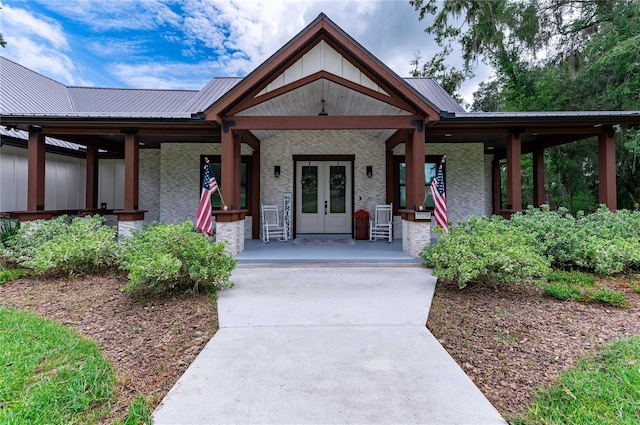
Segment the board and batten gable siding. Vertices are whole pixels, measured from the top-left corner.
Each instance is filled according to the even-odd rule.
[[[100,159],[99,164],[98,189],[98,208],[102,203],[106,203],[107,209],[124,209],[124,160],[120,159]]]
[[[86,168],[84,159],[49,153],[45,154],[45,209],[50,210],[76,209],[84,208],[85,198]],[[11,211],[23,211],[27,209],[28,160],[28,149],[7,145],[3,145],[0,149],[0,211],[6,212]]]
[[[482,143],[425,143],[425,155],[446,155],[446,194],[448,221],[453,222],[463,221],[474,215],[478,216],[490,215],[491,197],[491,175],[490,160],[488,169],[489,173],[487,177],[487,160],[484,154],[484,148]],[[394,155],[404,155],[404,145],[400,145],[394,149]]]
[[[261,202],[268,204],[276,204],[282,207],[284,192],[293,192],[293,180],[294,170],[293,155],[355,155],[354,166],[354,202],[353,211],[363,208],[371,212],[375,211],[375,205],[384,203],[386,195],[385,148],[384,141],[360,131],[348,130],[303,130],[282,132],[261,142]],[[281,173],[279,178],[274,178],[273,171],[276,165],[281,166]],[[373,174],[371,178],[366,177],[366,166],[373,166]]]

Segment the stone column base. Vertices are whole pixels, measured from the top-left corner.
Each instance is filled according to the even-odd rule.
[[[216,221],[216,241],[226,241],[227,243],[224,252],[233,256],[237,255],[239,253],[244,251],[244,241],[245,237],[244,233],[245,229],[245,219],[236,221],[226,222]]]
[[[142,230],[143,226],[144,220],[140,220],[126,221],[118,220],[118,237],[122,238],[125,237],[132,237],[132,230]]]
[[[419,258],[424,247],[430,243],[431,223],[430,221],[411,221],[402,219],[402,223],[403,251],[415,258]]]

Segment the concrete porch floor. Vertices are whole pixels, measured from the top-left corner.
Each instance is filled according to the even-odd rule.
[[[332,244],[302,245],[294,244],[292,240],[286,241],[272,241],[265,243],[261,240],[245,240],[245,250],[235,256],[240,264],[279,263],[361,263],[384,264],[421,264],[423,260],[413,258],[402,250],[402,239],[395,239],[391,243],[381,240],[372,242],[359,240],[352,244]],[[344,238],[349,236],[339,235],[299,235],[298,238]]]

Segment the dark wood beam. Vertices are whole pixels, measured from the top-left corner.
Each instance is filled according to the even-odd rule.
[[[139,207],[139,135],[133,132],[124,134],[125,158],[124,205],[124,211],[137,211]]]
[[[519,134],[512,133],[508,135],[507,146],[507,208],[516,211],[522,210],[522,201],[521,166],[521,139]]]
[[[261,191],[260,186],[261,179],[260,172],[261,169],[260,164],[260,154],[259,150],[254,150],[252,160],[251,185],[251,196],[252,204],[250,207],[252,218],[252,239],[260,239],[261,217],[260,207],[261,203],[260,195]]]
[[[88,209],[97,209],[99,181],[99,161],[98,148],[94,146],[87,146],[86,157],[86,185],[85,208]]]
[[[405,130],[398,130],[390,137],[385,141],[386,151],[390,151],[400,144],[405,142],[407,139],[409,134],[408,130],[404,129]]]
[[[544,154],[544,150],[540,149],[537,149],[532,152],[533,158],[533,202],[535,207],[539,207],[546,202],[546,195],[544,183],[545,183],[545,173]]]
[[[44,210],[45,206],[45,153],[46,149],[45,142],[45,137],[40,128],[33,127],[29,129],[28,150],[28,167],[27,188],[28,192],[27,197],[27,211],[31,212]]]
[[[617,211],[616,167],[615,134],[612,128],[610,131],[603,132],[598,137],[598,158],[599,180],[599,203],[606,204],[610,211]]]
[[[278,88],[256,97],[246,99],[241,102],[231,110],[229,111],[228,115],[233,115],[241,111],[272,99],[309,84],[322,78],[355,91],[412,113],[416,113],[415,109],[402,99],[395,94],[389,95],[384,94],[323,70],[315,73]]]
[[[408,129],[412,128],[411,122],[417,120],[424,122],[423,117],[411,115],[385,116],[381,115],[379,116],[376,115],[372,116],[234,116],[223,119],[226,122],[233,122],[233,130],[330,130],[353,129]]]
[[[419,129],[414,129],[406,144],[406,153],[405,157],[406,167],[406,209],[411,210],[423,205],[425,198],[425,173],[424,169],[425,159],[425,147],[424,132]]]
[[[261,142],[251,131],[247,130],[244,130],[239,132],[240,142],[249,145],[254,151],[259,152],[260,150],[260,146]]]
[[[502,208],[502,195],[501,178],[501,174],[500,159],[494,157],[492,164],[492,214],[499,215]]]
[[[233,205],[233,208],[238,209],[238,202],[236,202],[235,183],[236,173],[235,169],[236,165],[235,154],[236,151],[234,137],[232,131],[222,132],[221,148],[221,190],[226,207],[230,209]]]

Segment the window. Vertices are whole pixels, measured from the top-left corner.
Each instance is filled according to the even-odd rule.
[[[406,209],[406,165],[404,156],[394,156],[394,209],[396,214],[398,209]],[[436,175],[437,167],[443,157],[440,156],[425,156],[425,207],[432,210],[435,206],[430,192],[430,185]],[[442,170],[446,178],[446,165]]]
[[[248,209],[250,205],[250,188],[249,183],[251,180],[251,175],[252,169],[251,164],[252,156],[242,156],[241,161],[241,180],[240,209]],[[224,187],[221,174],[221,155],[201,155],[200,160],[200,169],[203,170],[205,162],[203,158],[208,157],[210,161],[212,171],[220,188]],[[222,204],[219,191],[216,191],[212,196],[212,210],[219,210],[222,208]],[[202,171],[200,173],[200,192],[202,189],[203,179],[203,175]]]

